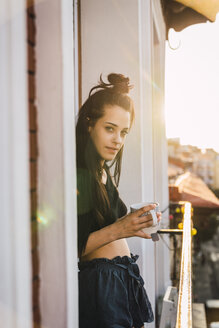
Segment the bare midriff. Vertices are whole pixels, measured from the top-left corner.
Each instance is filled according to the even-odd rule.
[[[120,239],[115,241],[114,241],[102,247],[101,247],[81,258],[81,261],[88,261],[92,260],[96,258],[106,258],[111,259],[117,256],[130,256],[130,252],[126,239]]]

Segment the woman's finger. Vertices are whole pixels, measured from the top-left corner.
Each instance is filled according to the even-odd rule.
[[[140,224],[149,223],[149,225],[152,225],[153,223],[153,219],[151,214],[147,214],[149,215],[139,217],[137,221],[138,226]]]
[[[156,204],[152,204],[145,206],[134,212],[137,216],[140,216],[144,214],[144,213],[154,209],[156,206]]]
[[[141,230],[140,230],[134,235],[136,236],[147,239],[151,239],[151,236],[150,235],[146,233]]]
[[[136,226],[137,230],[141,230],[145,228],[149,228],[153,226],[153,220],[149,220],[151,221],[144,222]]]

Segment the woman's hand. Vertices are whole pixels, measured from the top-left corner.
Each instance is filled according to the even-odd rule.
[[[143,238],[150,239],[151,237],[150,235],[144,232],[143,231],[144,228],[147,228],[153,225],[153,220],[151,214],[149,214],[146,216],[142,216],[144,213],[155,208],[157,206],[154,204],[150,204],[152,205],[145,206],[138,210],[125,216],[120,219],[115,223],[117,226],[117,231],[119,235],[119,238],[124,238],[128,237],[137,236]],[[161,219],[161,212],[157,213],[158,223]]]
[[[124,238],[129,237],[137,236],[143,238],[150,239],[151,237],[150,235],[143,232],[142,229],[152,226],[153,224],[152,216],[150,214],[146,216],[140,216],[144,213],[155,208],[155,204],[151,204],[153,205],[146,206],[117,220],[116,222],[92,233],[89,235],[85,250],[83,252],[82,256],[85,256],[94,251],[116,240]],[[161,218],[161,213],[157,213],[158,222]]]

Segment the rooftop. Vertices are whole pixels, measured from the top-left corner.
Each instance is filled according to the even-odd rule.
[[[179,199],[177,200],[187,201],[191,202],[193,206],[198,207],[202,207],[219,208],[219,200],[215,195],[208,187],[203,180],[198,177],[190,172],[186,172],[178,177],[172,185],[171,183],[170,188],[174,186],[175,194],[176,192]]]

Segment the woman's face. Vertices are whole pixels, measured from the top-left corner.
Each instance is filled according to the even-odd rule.
[[[115,105],[111,106],[112,105],[108,105],[104,107],[104,115],[96,122],[94,126],[89,126],[89,132],[92,140],[96,148],[96,149],[102,160],[110,161],[114,159],[118,152],[124,144],[127,133],[128,134],[130,127],[130,113],[119,106]]]

